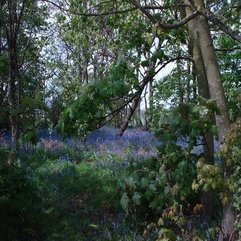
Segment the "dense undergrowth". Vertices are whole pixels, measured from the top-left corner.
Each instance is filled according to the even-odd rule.
[[[157,141],[150,133],[137,130],[128,130],[124,138],[119,137],[116,130],[112,128],[103,128],[92,133],[83,141],[70,138],[63,140],[59,136],[43,131],[39,131],[39,141],[35,146],[31,144],[25,144],[20,147],[17,161],[12,165],[7,164],[11,157],[12,149],[6,134],[1,140],[0,170],[1,174],[0,183],[0,211],[1,215],[0,236],[1,240],[93,240],[138,240],[137,223],[126,220],[124,212],[120,205],[121,194],[118,183],[121,177],[129,165],[129,161],[133,159],[145,159],[156,154]]]
[[[25,143],[20,146],[17,154],[18,158],[12,165],[8,164],[13,151],[7,135],[2,136],[0,151],[0,173],[0,240],[13,241],[45,240],[49,241],[114,240],[132,241],[145,240],[211,240],[216,240],[219,229],[218,223],[221,212],[221,207],[218,195],[215,199],[215,204],[214,222],[207,222],[201,199],[201,191],[193,188],[193,183],[198,173],[196,166],[202,156],[200,152],[192,151],[196,144],[179,140],[174,142],[180,135],[179,131],[163,142],[159,142],[151,133],[137,129],[128,129],[123,137],[117,136],[118,130],[110,127],[104,127],[88,135],[86,139],[82,140],[70,138],[63,139],[55,134],[44,131],[38,132],[38,142],[34,145]],[[165,137],[164,130],[159,129],[158,135]],[[177,121],[175,121],[176,129],[182,130]]]

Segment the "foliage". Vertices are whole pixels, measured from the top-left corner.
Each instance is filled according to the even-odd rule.
[[[89,236],[101,233],[101,239],[129,239],[136,240],[156,238],[160,230],[159,240],[175,239],[178,233],[186,232],[187,226],[178,223],[184,216],[180,207],[188,208],[188,201],[197,210],[201,209],[199,192],[212,189],[219,193],[224,206],[234,200],[235,207],[240,210],[239,169],[240,144],[238,127],[231,130],[222,147],[221,157],[227,160],[226,164],[231,173],[224,181],[222,168],[218,165],[206,164],[203,148],[206,144],[205,133],[209,131],[216,134],[217,130],[212,116],[223,111],[217,109],[215,101],[196,98],[199,92],[194,64],[195,56],[190,57],[193,53],[186,26],[178,27],[178,23],[185,21],[185,5],[175,1],[141,1],[142,8],[138,6],[138,1],[92,1],[72,0],[44,1],[17,0],[2,2],[0,13],[1,24],[0,33],[0,121],[1,127],[8,128],[11,123],[7,117],[12,115],[17,123],[19,116],[22,133],[19,139],[19,152],[16,156],[9,147],[1,146],[1,156],[3,160],[1,182],[2,187],[1,200],[4,208],[9,204],[9,212],[8,223],[17,215],[12,239],[21,239],[21,225],[28,239],[40,239],[47,235],[49,240],[80,240],[84,232],[79,233],[79,225],[90,231]],[[240,48],[234,40],[220,33],[220,29],[236,35],[240,28],[240,1],[234,1],[205,1],[205,9],[201,9],[203,15],[207,14],[207,23],[215,46],[231,119],[236,122],[240,116]],[[38,138],[36,127],[42,124],[51,123],[51,128],[57,124],[60,132],[66,135],[84,135],[93,130],[116,118],[119,124],[130,108],[132,100],[137,100],[144,92],[150,120],[160,142],[158,157],[155,149],[157,142],[154,138],[142,134],[135,140],[130,138],[122,139],[105,134],[108,142],[101,137],[93,143],[90,135],[82,142],[68,138],[64,140],[50,136],[45,139]],[[121,227],[113,237],[110,226],[106,227],[106,233],[100,231],[94,213],[112,209],[116,205],[117,199],[122,193],[121,204],[128,213],[143,218],[161,217],[160,221],[148,228],[149,237],[140,237],[135,225],[129,234],[122,235],[117,233],[127,227]],[[173,59],[176,67],[166,78],[155,75]],[[209,80],[210,66],[209,61],[203,65]],[[185,239],[198,239],[194,232]],[[38,211],[41,214],[36,222],[32,220]],[[17,156],[18,158],[11,168],[8,164]],[[80,215],[85,217],[88,211],[92,216],[79,220]],[[14,204],[15,194],[21,198]],[[115,185],[120,182],[121,192]],[[12,88],[9,80],[12,76]],[[209,83],[209,89],[215,86]],[[51,221],[59,225],[50,225]],[[40,206],[34,204],[36,199]],[[14,206],[20,209],[16,211]]]
[[[155,128],[156,135],[160,142],[158,149],[158,156],[151,159],[142,160],[134,159],[130,164],[126,171],[123,181],[119,184],[122,190],[121,205],[129,215],[141,220],[157,220],[158,214],[162,213],[161,219],[158,220],[163,223],[159,229],[157,225],[154,226],[160,231],[159,236],[160,240],[165,240],[164,238],[171,240],[175,240],[176,235],[186,236],[180,230],[186,230],[188,221],[184,214],[185,213],[203,214],[203,206],[200,199],[201,194],[193,191],[193,183],[197,176],[197,168],[196,164],[199,165],[200,158],[204,158],[203,149],[199,147],[206,145],[204,136],[207,131],[211,130],[216,134],[216,128],[212,118],[213,112],[219,112],[214,102],[199,98],[198,103],[191,103],[183,104],[163,112],[160,119],[160,111],[155,110],[153,117],[153,128]],[[201,177],[210,180],[210,172],[209,175]],[[213,174],[216,178],[216,173]]]
[[[1,103],[1,110],[5,117],[0,120],[4,124],[6,128],[16,128],[16,139],[23,128],[30,124],[33,125],[37,123],[36,119],[39,118],[39,122],[41,122],[41,117],[40,112],[44,110],[45,105],[44,100],[44,84],[43,79],[45,75],[43,67],[43,59],[41,55],[42,48],[46,40],[46,36],[43,35],[43,31],[47,30],[47,23],[45,20],[47,16],[46,8],[36,1],[22,0],[17,0],[13,2],[4,1],[1,5],[0,12],[1,25],[0,36],[0,65],[2,75],[0,79]],[[7,125],[4,123],[7,118]],[[15,121],[10,121],[11,118]],[[13,126],[15,122],[15,127]]]
[[[125,136],[121,137],[117,136],[118,130],[111,127],[106,127],[89,134],[84,142],[73,138],[63,139],[54,133],[43,130],[37,131],[39,140],[36,146],[28,142],[20,144],[18,160],[14,166],[9,166],[7,161],[13,152],[7,141],[8,136],[4,135],[1,141],[1,177],[0,182],[1,222],[0,237],[6,241],[19,240],[69,240],[73,241],[98,239],[109,240],[144,240],[139,231],[137,224],[133,224],[131,220],[125,220],[125,216],[122,212],[119,205],[120,193],[117,182],[129,164],[129,158],[153,155],[157,142],[151,133],[134,129],[128,129]]]
[[[61,117],[59,122],[58,127],[61,133],[82,135],[89,131],[96,129],[99,125],[103,125],[112,117],[107,114],[111,113],[112,109],[117,113],[119,112],[119,109],[115,110],[115,103],[116,103],[123,98],[123,99],[128,95],[130,91],[134,91],[134,90],[138,83],[135,75],[133,70],[124,59],[120,59],[117,63],[113,65],[109,72],[108,76],[104,79],[97,81],[93,82],[84,88],[82,90],[76,101],[65,110]],[[122,105],[122,107],[126,105],[125,100]]]
[[[240,196],[239,183],[240,175],[239,173],[240,167],[240,121],[239,119],[230,129],[226,135],[223,143],[220,150],[220,154],[221,158],[226,160],[226,164],[229,170],[233,174],[228,177],[222,175],[222,171],[220,165],[217,163],[214,165],[205,164],[202,158],[196,163],[198,171],[197,180],[198,181],[194,181],[192,187],[194,191],[201,188],[206,191],[212,189],[216,191],[219,195],[223,205],[227,205],[231,202],[234,202],[234,205],[239,211],[240,207],[239,201]],[[232,200],[232,193],[234,193],[234,200]]]
[[[215,101],[205,99],[201,97],[198,97],[197,103],[182,103],[178,106],[168,110],[158,109],[153,109],[153,126],[156,130],[156,135],[163,141],[163,145],[170,144],[170,145],[174,144],[180,140],[186,142],[189,151],[191,151],[197,143],[198,139],[199,138],[203,137],[207,130],[212,130],[216,135],[216,129],[215,124],[212,118],[212,113],[215,112],[219,113],[219,110],[217,109]],[[163,133],[167,132],[170,131],[170,135],[163,135]],[[167,145],[167,149],[169,146]]]
[[[240,219],[240,212],[241,208],[240,201],[241,195],[240,182],[241,178],[240,173],[241,167],[240,163],[241,153],[241,121],[239,118],[233,125],[230,129],[225,137],[224,142],[224,143],[221,148],[221,157],[226,159],[227,160],[227,164],[229,169],[232,174],[229,178],[225,180],[224,188],[221,191],[221,192],[222,197],[227,205],[229,202],[233,202],[233,206],[234,206],[238,213],[238,217],[236,223],[237,228],[239,233],[239,238],[241,234]],[[230,193],[233,193],[233,201],[230,194]]]
[[[8,160],[11,154],[11,149],[5,146],[1,146],[0,153],[1,158],[0,161],[0,171],[1,175],[0,182],[0,203],[1,219],[0,238],[4,240],[40,240],[44,238],[45,231],[42,228],[45,221],[45,215],[41,207],[42,203],[41,198],[37,195],[34,183],[29,178],[29,174],[26,168],[24,168],[21,162],[16,163],[13,165],[8,165]]]
[[[222,78],[225,91],[229,107],[229,113],[232,121],[233,121],[237,120],[240,116],[240,110],[241,106],[240,105],[241,101],[240,82],[240,68],[237,66],[240,66],[240,51],[236,48],[236,44],[234,40],[233,40],[229,37],[225,36],[221,36],[217,41],[217,47],[223,50],[223,52],[221,51],[217,53],[219,58],[218,58],[220,65],[220,66],[222,73]]]

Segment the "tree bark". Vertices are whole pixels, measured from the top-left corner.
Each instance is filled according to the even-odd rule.
[[[138,106],[140,100],[140,96],[137,96],[133,101],[131,105],[128,109],[128,111],[124,121],[121,126],[120,129],[119,135],[122,136],[127,128],[130,121]]]
[[[17,48],[19,32],[19,27],[21,22],[21,18],[24,10],[24,1],[22,4],[21,11],[17,13],[17,4],[20,4],[16,1],[9,1],[7,4],[8,15],[4,21],[4,28],[6,35],[8,51],[9,72],[8,85],[8,97],[9,113],[10,126],[12,138],[12,142],[16,145],[20,133],[19,128],[20,128],[19,124],[20,120],[19,112],[20,104],[20,78],[18,60],[18,53]]]
[[[218,135],[220,143],[222,143],[225,135],[230,127],[230,121],[228,111],[227,103],[225,97],[223,86],[221,81],[221,77],[218,65],[217,60],[212,41],[209,27],[204,17],[200,15],[196,18],[197,24],[196,32],[200,48],[201,55],[204,63],[206,75],[207,77],[209,88],[211,98],[216,101],[218,107],[220,111],[220,114],[215,116],[216,121],[218,128]],[[236,219],[236,213],[233,207],[232,202],[223,207],[223,213],[221,229],[222,229],[219,236],[219,241],[229,240],[234,230],[234,223]],[[197,9],[204,9],[204,4],[203,0],[198,0],[194,2]],[[225,159],[223,165],[224,178],[228,178],[230,174],[228,169],[225,164]]]
[[[207,77],[203,60],[200,48],[198,39],[195,30],[197,25],[197,21],[198,20],[194,19],[188,23],[188,29],[191,43],[192,53],[194,65],[194,69],[197,80],[198,89],[199,95],[205,98],[205,99],[209,99],[210,97]],[[204,150],[204,155],[205,163],[208,164],[214,164],[214,148],[213,135],[211,131],[207,131],[203,136],[205,141]],[[204,207],[206,219],[210,221],[213,215],[213,193],[210,189],[210,191],[204,192],[202,196],[202,200]],[[186,11],[187,16],[191,13],[191,8],[190,10],[187,6]],[[185,0],[185,4],[189,4],[189,0]]]

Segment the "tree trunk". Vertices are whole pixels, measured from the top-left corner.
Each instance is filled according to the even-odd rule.
[[[221,80],[221,77],[218,65],[216,56],[213,45],[209,28],[205,18],[201,15],[196,18],[197,24],[196,32],[199,43],[202,58],[205,66],[205,70],[208,82],[210,94],[211,98],[216,101],[218,107],[220,111],[220,114],[215,116],[218,129],[218,135],[220,143],[222,143],[225,135],[230,127],[230,122],[228,113],[228,109]],[[236,219],[236,214],[231,202],[229,205],[224,206],[223,210],[222,225],[222,229],[219,236],[219,241],[229,240],[234,230],[234,223]],[[204,4],[202,0],[195,1],[195,6],[198,9],[204,9]],[[224,160],[223,166],[224,178],[228,178],[230,174],[228,169],[226,166]]]
[[[194,64],[194,68],[195,74],[197,78],[197,82],[199,95],[207,99],[211,98],[210,97],[207,77],[206,74],[204,63],[202,57],[200,48],[196,33],[195,32],[196,27],[197,23],[195,18],[188,23],[188,29],[190,37],[191,45],[192,50],[191,50],[193,58]],[[208,164],[214,164],[214,148],[213,135],[211,131],[207,131],[204,135],[205,144],[204,147],[204,155],[205,163]],[[202,196],[202,201],[204,206],[205,214],[207,220],[211,220],[213,213],[213,193],[210,189],[210,191],[204,192]],[[191,10],[188,8],[186,8],[186,15],[187,15],[191,14]],[[187,4],[190,2],[186,1],[184,2]]]
[[[19,137],[19,121],[20,115],[19,117],[20,99],[20,78],[18,62],[18,56],[17,47],[18,35],[19,27],[21,19],[17,12],[17,1],[9,1],[8,6],[7,4],[9,17],[8,22],[5,22],[5,29],[7,41],[8,51],[9,72],[8,85],[8,96],[9,114],[10,126],[12,138],[12,141],[16,146],[17,140]]]
[[[10,117],[9,116],[10,121],[10,125],[12,138],[12,141],[15,145],[19,136],[19,117],[20,99],[19,87],[20,83],[17,62],[16,49],[11,47],[9,49],[9,60],[10,64],[9,69],[9,77],[8,94],[8,98]]]
[[[88,77],[89,79],[88,72],[88,63],[89,65],[88,51],[86,47],[83,47],[82,49],[83,53],[82,70],[82,74],[81,78],[82,82],[83,85],[87,85],[88,83]]]
[[[127,128],[130,121],[137,108],[140,101],[140,96],[137,96],[132,102],[131,106],[128,109],[125,119],[120,128],[120,130],[119,135],[122,136]]]

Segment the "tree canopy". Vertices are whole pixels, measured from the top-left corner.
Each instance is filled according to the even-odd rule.
[[[61,134],[83,136],[87,133],[108,123],[118,126],[122,136],[128,125],[138,124],[145,128],[159,127],[167,124],[171,128],[178,128],[191,138],[201,135],[207,139],[206,159],[205,164],[213,163],[214,153],[214,136],[217,135],[220,143],[224,142],[232,123],[237,122],[241,115],[240,46],[241,41],[240,24],[241,2],[237,0],[214,1],[168,0],[159,1],[155,0],[110,0],[106,1],[92,0],[1,0],[0,21],[0,111],[0,127],[11,130],[13,143],[18,147],[18,141],[26,135],[26,131],[45,126],[56,127]],[[229,202],[224,203],[222,223],[223,230],[220,234],[220,240],[231,240],[237,214],[233,207],[232,190],[229,191]],[[227,162],[230,158],[224,154],[222,172],[225,178],[232,178],[233,170]],[[168,112],[172,118],[175,123],[166,123],[165,116]],[[161,73],[165,69],[169,69],[169,73],[165,76]],[[203,132],[198,131],[203,124]],[[143,119],[141,112],[146,113]],[[177,115],[170,114],[174,110]],[[194,127],[189,132],[189,126]],[[196,127],[197,131],[192,132]]]

